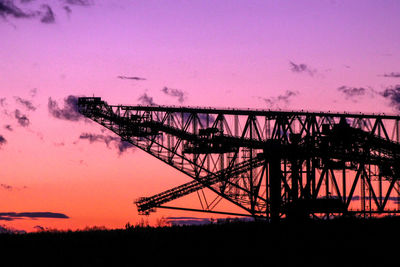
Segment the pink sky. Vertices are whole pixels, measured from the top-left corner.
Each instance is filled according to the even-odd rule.
[[[91,143],[78,137],[83,133],[102,134],[101,127],[92,123],[61,120],[52,116],[48,109],[49,97],[62,107],[64,99],[70,95],[100,96],[111,104],[138,104],[140,96],[146,93],[156,104],[198,106],[291,109],[397,113],[396,108],[379,93],[400,83],[400,31],[400,3],[396,1],[170,1],[67,1],[36,0],[26,4],[12,0],[14,10],[1,9],[8,1],[0,1],[0,101],[0,134],[6,141],[0,148],[0,190],[1,212],[23,212],[46,211],[66,214],[70,219],[22,219],[0,222],[13,227],[30,231],[36,225],[66,229],[83,228],[87,226],[102,225],[109,227],[122,227],[129,221],[132,225],[140,220],[133,202],[138,197],[151,195],[188,181],[188,178],[142,151],[132,149],[120,154],[113,144]],[[188,216],[183,212],[161,210],[148,218],[151,222],[162,216]],[[176,89],[184,95],[183,101],[162,92],[163,87]],[[362,94],[348,95],[337,89],[343,86],[348,89],[363,88]],[[21,126],[16,117],[16,109],[29,120],[29,125]],[[34,108],[29,110],[18,98],[31,102]],[[16,11],[34,15],[27,18],[18,17]],[[146,80],[121,79],[117,76],[140,77]]]

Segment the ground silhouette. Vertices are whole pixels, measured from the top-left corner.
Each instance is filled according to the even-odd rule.
[[[275,224],[264,222],[240,222],[218,223],[196,226],[148,227],[127,225],[126,229],[107,230],[103,229],[92,229],[81,231],[45,231],[37,233],[19,234],[0,234],[0,244],[3,257],[4,266],[66,266],[321,266],[398,266],[398,252],[397,243],[399,239],[400,217],[386,217],[378,219],[340,218],[331,220],[285,221]]]

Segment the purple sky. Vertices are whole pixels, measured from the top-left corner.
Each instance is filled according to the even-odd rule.
[[[35,198],[42,187],[52,192],[49,197],[52,201],[67,185],[79,188],[74,199],[82,200],[87,194],[83,188],[93,185],[85,177],[91,176],[93,184],[97,184],[100,179],[104,186],[118,192],[129,185],[133,189],[114,205],[124,204],[118,223],[133,219],[126,214],[136,212],[131,200],[141,196],[138,190],[154,193],[180,183],[179,177],[170,184],[157,184],[160,188],[149,188],[139,182],[146,178],[161,181],[156,173],[173,172],[162,165],[154,174],[145,173],[133,179],[131,174],[144,172],[134,165],[127,169],[128,163],[144,160],[160,164],[141,152],[118,154],[118,143],[89,142],[80,137],[84,133],[104,134],[99,127],[82,121],[74,122],[56,118],[48,112],[49,97],[62,108],[64,99],[70,95],[100,96],[111,104],[152,104],[227,107],[376,112],[397,113],[400,90],[400,1],[204,1],[132,1],[60,0],[12,1],[0,0],[0,92],[1,116],[0,134],[7,142],[0,141],[0,162],[11,167],[0,169],[2,183],[22,190],[7,190],[1,201],[10,205],[4,212],[39,210],[65,212],[71,219],[85,217],[77,223],[116,225],[95,214],[87,217],[66,205],[48,205],[49,199],[39,200],[30,206],[22,204],[29,198]],[[127,170],[116,174],[124,181],[117,185],[103,173],[114,172],[113,168],[95,166],[97,152],[112,166],[119,166]],[[71,175],[60,174],[58,169],[68,170]],[[18,98],[29,102],[35,109],[30,108]],[[93,202],[87,209],[100,205]],[[30,121],[23,127],[24,117]],[[73,197],[61,194],[63,198]]]

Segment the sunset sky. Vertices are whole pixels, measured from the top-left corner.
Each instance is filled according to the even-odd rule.
[[[246,1],[224,0],[218,1],[52,0],[0,0],[0,225],[31,231],[42,228],[81,229],[87,226],[105,226],[111,228],[121,228],[128,222],[134,224],[143,219],[154,222],[162,216],[185,216],[210,217],[210,215],[161,210],[147,218],[138,215],[133,200],[143,196],[149,196],[191,180],[146,153],[134,148],[121,150],[116,140],[89,142],[88,134],[104,134],[104,129],[95,123],[58,114],[69,107],[68,96],[100,96],[110,104],[149,104],[302,110],[400,113],[400,1],[341,1],[337,0],[293,1]],[[191,201],[190,195],[185,201]]]

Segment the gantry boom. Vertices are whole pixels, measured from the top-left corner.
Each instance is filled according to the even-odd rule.
[[[327,213],[344,214],[350,212],[369,214],[400,211],[399,207],[395,205],[399,191],[400,117],[395,115],[318,112],[222,109],[153,106],[111,106],[97,97],[79,98],[78,105],[81,113],[117,134],[122,140],[127,141],[189,176],[195,180],[153,196],[141,198],[136,202],[139,212],[146,213],[167,202],[205,188],[234,204],[252,216],[277,217],[294,214],[315,214]]]

